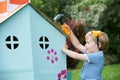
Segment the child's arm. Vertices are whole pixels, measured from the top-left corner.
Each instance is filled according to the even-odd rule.
[[[62,51],[70,57],[75,59],[80,60],[88,61],[86,54],[80,54],[78,53],[67,49],[67,44],[66,44],[62,47]]]
[[[82,52],[84,52],[85,48],[79,41],[72,31],[66,23],[65,25],[69,30],[70,34],[68,34],[69,37],[71,41],[75,48],[76,48]]]
[[[84,52],[85,48],[79,41],[72,31],[70,32],[71,34],[69,36],[72,43],[76,48],[82,52]]]

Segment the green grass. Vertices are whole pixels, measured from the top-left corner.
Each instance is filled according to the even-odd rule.
[[[106,80],[120,80],[120,64],[115,64],[113,65],[108,65],[104,67],[102,75],[103,75],[103,79]]]
[[[115,64],[111,65],[108,65],[104,66],[104,68],[102,74],[104,80],[120,80],[120,64]],[[67,71],[72,72],[72,80],[80,80],[80,76],[79,78],[80,73],[80,69],[72,69],[71,71],[71,69]]]

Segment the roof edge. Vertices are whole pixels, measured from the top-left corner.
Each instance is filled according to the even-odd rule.
[[[2,18],[0,18],[0,23],[4,22],[6,20],[13,15],[18,11],[28,4],[30,3],[25,3],[27,4],[24,4],[18,7],[18,8],[7,15],[6,15]]]

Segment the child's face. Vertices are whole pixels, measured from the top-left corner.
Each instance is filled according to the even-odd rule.
[[[98,47],[96,43],[91,36],[87,36],[86,38],[86,42],[85,46],[87,51],[87,53],[91,53],[99,51]]]

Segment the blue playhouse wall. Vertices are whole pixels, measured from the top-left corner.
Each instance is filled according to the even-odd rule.
[[[61,48],[65,42],[65,36],[62,34],[54,27],[40,15],[29,5],[26,6],[11,17],[4,22],[0,24],[0,68],[0,80],[67,80],[66,75],[67,75],[66,68],[66,58],[65,54],[61,51]]]
[[[0,23],[0,80],[34,80],[34,76],[33,63],[32,50],[31,37],[30,24],[29,15],[27,14],[30,14],[26,10],[25,12],[27,12],[27,13],[24,13],[23,8],[23,10],[20,11],[15,14],[4,22],[2,23]]]
[[[61,48],[65,42],[65,36],[64,36],[56,29],[44,19],[31,8],[30,7],[30,12],[31,20],[30,18],[32,25],[31,23],[31,28],[32,36],[34,36],[34,38],[32,38],[33,53],[34,63],[35,76],[35,80],[60,80],[57,78],[61,78],[57,76],[61,74],[62,71],[64,73],[66,70],[66,58],[65,54],[61,52]],[[66,78],[64,79],[59,79],[62,80],[66,80]],[[65,75],[67,74],[62,74]],[[37,19],[39,20],[36,20]],[[37,43],[34,43],[35,42]]]

